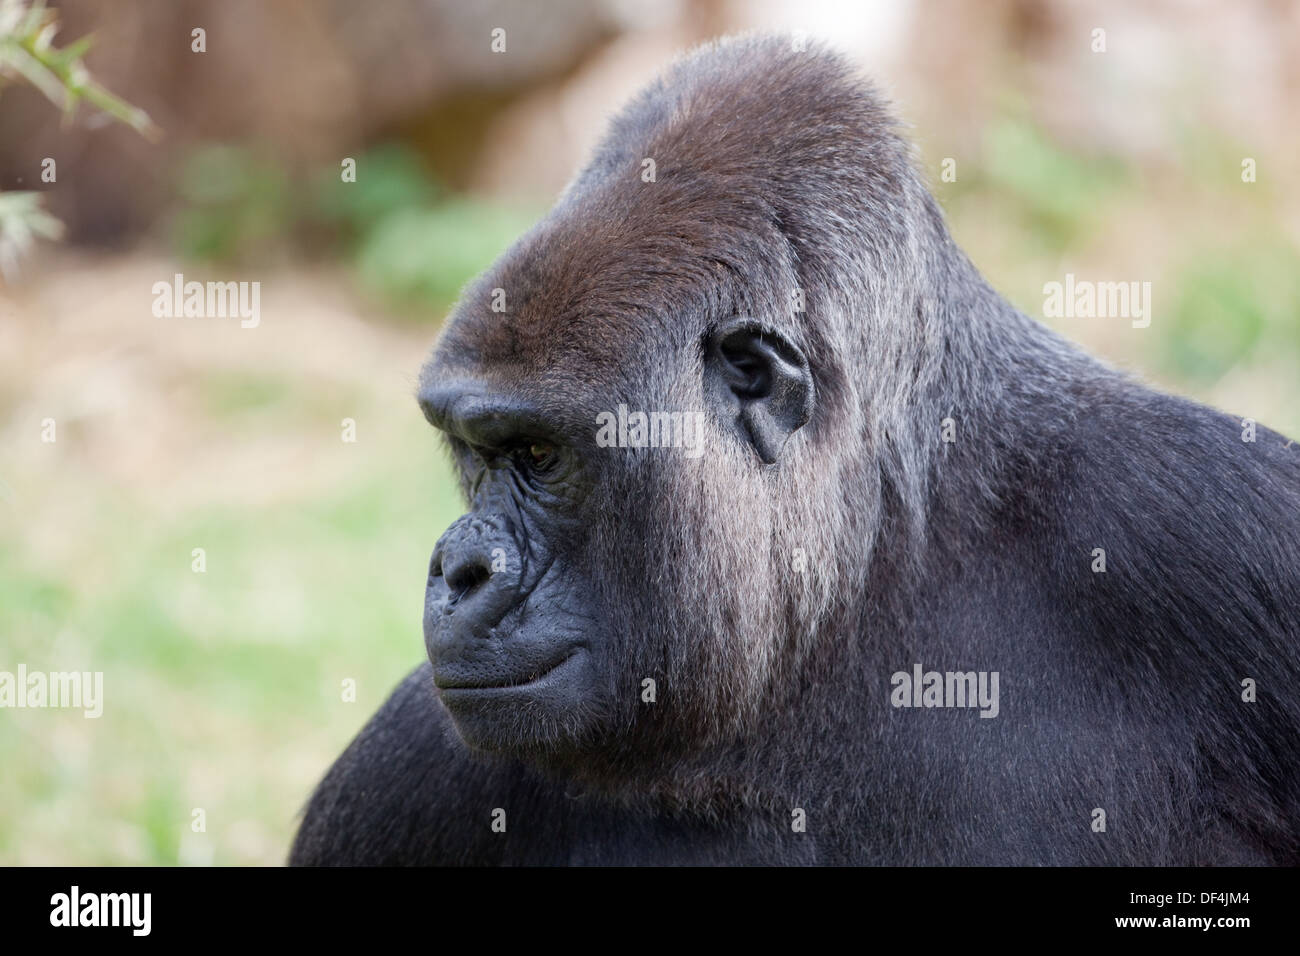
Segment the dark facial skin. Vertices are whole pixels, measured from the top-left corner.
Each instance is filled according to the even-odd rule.
[[[572,701],[588,698],[594,692],[592,644],[599,636],[599,613],[581,600],[583,591],[569,587],[570,561],[557,544],[575,535],[591,480],[576,452],[574,437],[564,435],[533,405],[494,394],[481,383],[458,381],[425,389],[420,402],[429,421],[444,432],[470,497],[470,511],[450,526],[435,546],[430,566],[424,617],[425,639],[439,693],[466,741],[485,750],[530,742],[520,716],[532,714],[539,730],[563,722]],[[436,363],[427,378],[439,379]]]
[[[490,386],[497,370],[486,366],[470,376],[449,370],[451,346],[440,347],[424,371],[420,403],[427,419],[445,435],[469,499],[470,511],[451,525],[435,546],[430,566],[424,614],[425,639],[438,692],[466,742],[479,749],[515,752],[553,751],[595,743],[619,705],[636,692],[637,674],[621,672],[609,632],[614,617],[580,567],[585,535],[603,506],[592,493],[610,470],[624,464],[620,449],[594,448],[595,412],[574,407],[576,390],[515,384],[508,391]],[[705,381],[699,383],[712,417],[728,423],[731,437],[744,445],[756,470],[776,460],[790,435],[811,417],[813,384],[806,356],[774,329],[750,317],[733,317],[711,327],[699,344]],[[595,404],[612,409],[623,399],[609,395]]]

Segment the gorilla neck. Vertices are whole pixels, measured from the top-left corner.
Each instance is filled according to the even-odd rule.
[[[1040,323],[1023,314],[992,289],[952,241],[935,210],[924,246],[934,251],[934,260],[921,268],[916,319],[907,359],[890,369],[908,379],[886,383],[886,393],[907,397],[889,404],[897,418],[875,423],[879,442],[881,522],[873,548],[917,560],[950,537],[955,525],[984,528],[1005,502],[1005,495],[1024,487],[1025,477],[1054,455],[1070,435],[1080,412],[1079,392],[1097,382],[1113,383],[1118,375]],[[864,600],[877,603],[901,583],[896,581],[887,592],[867,588]]]

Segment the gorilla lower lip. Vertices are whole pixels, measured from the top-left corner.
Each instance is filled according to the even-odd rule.
[[[555,664],[516,678],[506,678],[489,682],[472,682],[439,673],[435,670],[435,685],[442,693],[455,692],[485,692],[519,690],[539,685],[556,674],[578,655],[578,651],[574,650]]]

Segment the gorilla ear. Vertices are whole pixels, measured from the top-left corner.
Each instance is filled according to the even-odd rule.
[[[776,461],[789,437],[810,420],[814,402],[813,384],[808,362],[802,351],[777,331],[750,317],[737,317],[724,323],[711,335],[708,352],[720,397],[735,408],[737,417],[762,461],[769,465]]]

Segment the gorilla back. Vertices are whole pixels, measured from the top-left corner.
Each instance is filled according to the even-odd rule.
[[[749,38],[707,47],[682,60],[629,104],[550,214],[465,291],[421,376],[420,405],[449,445],[470,509],[434,547],[423,623],[430,662],[410,676],[341,757],[312,796],[290,857],[294,863],[567,863],[1176,864],[1300,862],[1300,446],[1207,408],[1149,390],[1087,356],[998,297],[954,245],[883,105],[840,57],[776,38]]]

